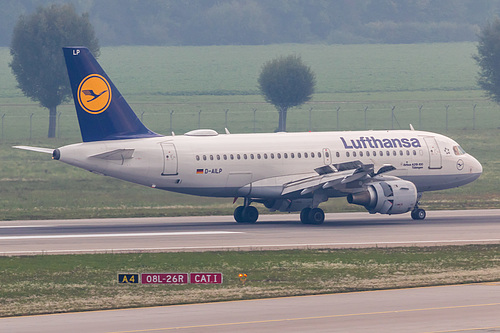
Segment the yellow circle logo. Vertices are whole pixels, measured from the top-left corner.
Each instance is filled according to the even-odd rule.
[[[96,74],[91,74],[84,78],[81,82],[78,88],[78,100],[81,107],[87,112],[93,114],[98,114],[104,112],[109,106],[112,97],[111,88],[107,80],[103,76]]]

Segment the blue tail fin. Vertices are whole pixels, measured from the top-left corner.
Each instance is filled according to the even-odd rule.
[[[64,47],[63,50],[73,95],[83,142],[153,137],[160,136],[145,127],[125,100],[88,49],[84,47]]]

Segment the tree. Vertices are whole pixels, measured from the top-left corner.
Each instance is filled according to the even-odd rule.
[[[479,53],[473,57],[480,67],[478,82],[481,88],[485,90],[487,95],[496,102],[500,104],[500,20],[497,16],[493,21],[488,22],[481,30],[479,34],[479,42],[477,48]]]
[[[27,16],[21,15],[14,29],[10,51],[13,61],[9,64],[20,88],[27,97],[39,102],[41,106],[49,109],[49,121],[48,138],[55,137],[57,106],[68,99],[72,95],[63,56],[62,47],[75,45],[88,47],[96,57],[99,53],[99,44],[87,14],[77,15],[73,6],[68,4],[60,5],[53,4],[46,7],[39,7],[34,14]]]
[[[286,57],[282,56],[273,60],[266,62],[263,66],[258,81],[260,90],[266,101],[274,105],[279,113],[279,122],[278,131],[286,131],[286,122],[287,112],[290,107],[298,106],[310,100],[314,91],[316,80],[315,75],[309,66],[305,65],[299,56],[291,55]]]

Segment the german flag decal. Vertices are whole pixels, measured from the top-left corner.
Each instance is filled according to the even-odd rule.
[[[196,174],[204,174],[203,169],[197,169],[196,172]]]

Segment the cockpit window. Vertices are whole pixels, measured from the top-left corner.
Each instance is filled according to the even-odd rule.
[[[466,153],[461,146],[455,146],[454,145],[453,150],[456,156],[457,155],[462,155],[466,154]]]

